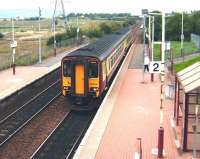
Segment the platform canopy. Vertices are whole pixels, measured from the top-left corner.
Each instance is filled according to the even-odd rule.
[[[178,80],[182,86],[185,93],[191,92],[191,91],[195,90],[195,89],[200,87],[200,62],[198,62],[188,67],[177,73],[177,76]]]

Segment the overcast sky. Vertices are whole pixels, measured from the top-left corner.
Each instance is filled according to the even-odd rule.
[[[123,12],[135,14],[141,14],[140,10],[144,8],[146,8],[150,10],[160,10],[164,9],[167,12],[171,12],[172,10],[177,11],[186,10],[184,11],[196,10],[200,9],[200,0],[64,0],[65,5],[66,13],[74,12],[85,13],[118,13]],[[53,11],[55,0],[6,0],[1,3],[0,7],[0,16],[2,15],[1,14],[5,14],[5,10],[9,10],[11,9],[18,10],[19,13],[23,13],[24,9],[28,9],[37,10],[39,6],[40,6],[42,10],[47,12],[48,10],[49,16],[51,16]],[[61,6],[59,5],[57,10],[61,10]],[[60,2],[60,0],[57,1]]]

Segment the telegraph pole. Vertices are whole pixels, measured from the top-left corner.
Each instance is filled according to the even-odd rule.
[[[53,25],[54,39],[54,55],[55,57],[57,53],[56,52],[56,32],[55,34],[56,29],[56,25],[55,16],[53,21]]]
[[[184,57],[183,46],[184,39],[183,28],[183,13],[182,11],[182,16],[181,29],[181,55],[184,61]]]
[[[67,33],[67,30],[66,25],[68,25],[69,31],[71,29],[69,23],[67,22],[67,18],[66,17],[64,4],[63,0],[61,0],[62,9],[63,13],[64,23],[64,27]]]
[[[53,28],[54,42],[54,56],[56,56],[56,37],[55,33],[56,29],[56,24],[55,15],[57,7],[57,0],[55,1],[55,5],[53,15]]]
[[[152,62],[154,59],[154,20],[155,20],[153,15],[152,20],[152,49],[151,47],[152,51]]]
[[[184,32],[183,27],[183,11],[182,14],[182,21],[181,34],[181,55],[183,58],[184,61],[184,56],[183,47],[184,37],[183,30]]]
[[[16,68],[15,59],[16,50],[15,50],[17,46],[17,41],[15,41],[15,35],[14,31],[15,33],[14,28],[14,21],[12,17],[12,41],[11,45],[12,51],[12,61],[13,75],[17,74],[16,73],[15,66]]]
[[[79,34],[80,28],[79,30],[79,25],[78,12],[77,15],[77,45],[79,41],[78,42],[79,38]]]
[[[41,29],[40,22],[41,18],[40,20],[41,14],[41,10],[39,6],[39,26],[38,24],[39,30],[39,63],[43,62],[42,61],[42,57],[41,44],[41,37],[40,33]]]

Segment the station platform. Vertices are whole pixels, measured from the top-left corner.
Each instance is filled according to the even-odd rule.
[[[145,83],[141,83],[142,79],[142,67],[141,63],[142,59],[142,45],[136,44],[131,47],[129,54],[124,61],[123,66],[119,72],[98,111],[75,154],[73,159],[140,159],[135,157],[135,152],[138,152],[138,145],[137,138],[142,138],[142,159],[157,159],[157,157],[152,150],[156,150],[158,143],[158,133],[160,117],[160,81],[158,75],[154,75],[154,82],[150,82],[150,74],[145,72],[144,79]],[[173,114],[173,100],[169,99],[164,99],[164,121],[163,125],[164,129],[164,145],[165,159],[191,159],[191,153],[180,153],[176,144],[173,130],[171,126],[171,118]]]
[[[56,57],[51,57],[47,59],[42,61],[42,63],[35,64],[31,66],[17,66],[16,69],[16,73],[14,76],[12,73],[12,68],[6,70],[0,71],[0,100],[4,99],[5,98],[15,92],[19,90],[29,84],[33,82],[47,74],[59,67],[60,67],[61,61],[62,58],[70,52],[71,52],[77,49],[86,45],[88,44],[84,44],[73,48],[65,52],[59,54],[58,53]]]

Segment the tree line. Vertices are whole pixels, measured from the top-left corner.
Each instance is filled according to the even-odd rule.
[[[172,12],[172,13],[166,16],[166,40],[169,41],[180,41],[181,35],[182,18],[182,14],[180,13]],[[200,11],[194,11],[190,13],[183,12],[184,22],[183,28],[184,32],[184,39],[185,41],[189,41],[190,39],[190,34],[192,33],[200,35]],[[162,21],[161,16],[155,16],[155,40],[161,40],[161,31]],[[153,12],[157,12],[159,11],[155,11]],[[147,23],[148,25],[148,21],[147,19]]]
[[[135,19],[127,19],[127,20],[122,22],[112,21],[103,22],[99,23],[91,24],[85,29],[80,28],[79,33],[79,37],[81,37],[84,35],[88,37],[89,38],[99,38],[103,36],[103,35],[110,34],[114,32],[115,32],[121,28],[126,27],[127,27],[134,24],[135,23]],[[72,26],[72,27],[65,32],[63,33],[57,33],[55,39],[56,37],[56,41],[59,43],[64,40],[70,39],[71,38],[75,38],[77,34],[77,28]],[[47,44],[48,46],[53,44],[54,42],[54,36],[52,36],[48,39]]]

